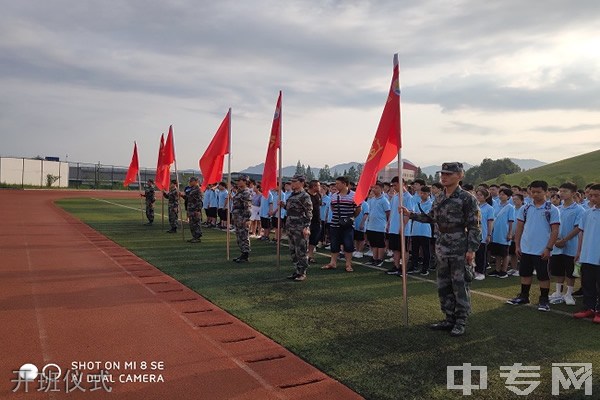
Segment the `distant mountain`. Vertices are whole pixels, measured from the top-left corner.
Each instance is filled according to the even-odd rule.
[[[330,167],[331,174],[335,176],[337,171],[337,175],[341,175],[344,171],[350,169],[353,165],[356,169],[360,163],[356,162],[351,162],[335,165]],[[251,166],[239,172],[241,173],[252,174],[262,174],[264,167],[264,162],[255,166]],[[294,175],[296,170],[296,165],[290,166],[282,167],[282,173],[284,177],[290,177]],[[315,167],[311,166],[311,170],[315,176],[318,176],[319,172],[322,167]]]
[[[546,163],[538,160],[532,159],[522,159],[510,158],[510,160],[514,162],[516,164],[523,170],[528,170],[530,169],[539,167],[548,164]]]

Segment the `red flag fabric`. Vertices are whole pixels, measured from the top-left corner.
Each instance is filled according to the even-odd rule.
[[[203,177],[202,190],[205,190],[208,184],[221,181],[225,154],[230,154],[230,146],[229,139],[230,129],[231,111],[230,109],[222,122],[209,145],[199,161],[199,166]]]
[[[159,149],[157,165],[155,177],[155,183],[156,187],[160,190],[166,190],[166,188],[162,185],[163,181],[162,175],[163,175],[162,169],[163,163],[164,143],[164,134],[161,134],[160,145]]]
[[[360,204],[367,195],[371,186],[375,184],[377,178],[377,174],[397,156],[401,145],[400,110],[400,96],[398,54],[394,54],[394,59],[393,74],[390,88],[388,96],[375,136],[356,189],[355,195],[356,203]]]
[[[163,157],[163,165],[168,166],[170,166],[175,160],[175,156],[173,136],[173,129],[172,124],[169,128],[169,132],[167,138],[164,148]]]
[[[139,171],[139,165],[137,147],[137,145],[134,141],[134,147],[133,154],[126,176],[124,182],[124,186],[126,187],[130,184],[136,181],[137,176]]]
[[[170,169],[171,165],[175,160],[174,142],[173,135],[173,129],[171,124],[169,131],[166,142],[164,144],[160,158],[160,164],[157,168],[156,184],[159,189],[164,190],[168,190],[170,185]]]
[[[277,150],[279,150],[281,146],[281,106],[282,94],[280,90],[273,119],[272,127],[268,145],[267,152],[261,183],[264,197],[268,198],[270,190],[277,187]]]

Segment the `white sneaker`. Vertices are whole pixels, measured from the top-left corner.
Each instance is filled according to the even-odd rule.
[[[394,262],[394,258],[392,257],[390,257],[384,260],[386,262]]]
[[[363,258],[363,256],[364,256],[362,252],[356,251],[354,252],[353,253],[353,258]]]
[[[485,279],[485,274],[477,273],[476,271],[474,278],[476,280],[480,281]]]
[[[364,256],[372,257],[373,255],[373,254],[372,250],[367,251],[365,254],[364,252]]]
[[[559,304],[564,302],[564,299],[562,293],[556,292],[553,293],[548,297],[550,304]]]
[[[566,305],[575,305],[576,303],[575,299],[569,294],[565,294],[563,298]]]
[[[386,252],[386,255],[389,259],[389,257],[393,257],[393,251],[389,250]]]

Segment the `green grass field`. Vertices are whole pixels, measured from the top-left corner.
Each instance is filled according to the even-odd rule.
[[[504,176],[500,178],[487,181],[487,183],[500,183],[505,182],[514,185],[527,186],[532,180],[545,180],[551,185],[559,185],[567,181],[572,181],[582,188],[589,183],[596,182],[600,182],[600,150],[591,152],[525,171]]]
[[[500,367],[521,363],[526,366],[541,366],[540,385],[528,398],[547,399],[551,397],[551,363],[591,363],[600,366],[600,327],[587,321],[578,321],[566,315],[580,307],[552,306],[558,312],[542,313],[531,307],[517,307],[504,304],[503,298],[514,297],[519,290],[518,278],[492,279],[474,283],[472,297],[473,311],[466,336],[454,339],[445,332],[430,331],[427,325],[441,318],[433,274],[426,279],[410,277],[408,281],[409,327],[401,326],[402,279],[356,264],[354,273],[345,273],[341,264],[336,271],[323,271],[316,267],[309,269],[309,280],[300,283],[284,280],[291,271],[287,248],[282,247],[281,271],[277,270],[274,245],[252,241],[251,263],[238,265],[225,259],[225,233],[206,229],[201,244],[192,245],[182,241],[181,235],[167,235],[161,228],[159,214],[153,227],[142,226],[140,211],[93,199],[60,200],[59,205],[97,230],[300,356],[307,361],[369,399],[449,399],[462,397],[462,392],[446,388],[447,367],[467,363],[488,368],[488,390],[475,390],[472,399],[501,399],[520,398],[506,389],[506,379],[500,376]],[[561,390],[561,399],[594,398],[584,395],[584,390]],[[139,207],[139,200],[114,200],[118,204],[133,208]],[[600,372],[593,376],[594,396],[600,394]],[[319,256],[317,267],[326,263],[327,257]],[[537,301],[538,288],[534,284],[532,300]],[[232,256],[238,256],[232,236]]]

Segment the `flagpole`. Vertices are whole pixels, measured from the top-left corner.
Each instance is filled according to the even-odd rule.
[[[401,236],[401,246],[402,272],[402,286],[403,290],[402,307],[402,322],[407,328],[409,323],[408,316],[407,282],[407,268],[405,234],[405,217],[404,213],[401,213]],[[400,207],[404,207],[403,196],[404,192],[403,173],[402,146],[398,146],[398,173],[400,190],[398,194]],[[401,113],[400,100],[399,102],[399,107],[398,111],[400,116],[399,121],[399,134],[398,143],[401,143]],[[396,53],[393,60],[398,62],[398,69],[399,67],[398,54]],[[399,77],[398,75],[398,89],[400,89]]]
[[[173,150],[174,166],[176,178],[177,199],[179,211],[179,217],[181,221],[182,240],[185,241],[185,231],[184,227],[182,210],[181,203],[181,197],[179,196],[180,184],[177,166],[176,155],[174,141],[174,134],[171,135]],[[168,181],[170,186],[170,173]],[[172,124],[170,128],[172,134]],[[163,217],[164,219],[164,212]]]
[[[231,204],[231,193],[232,189],[231,184],[231,108],[229,108],[228,115],[229,113],[228,136],[228,187],[227,216],[226,242],[227,249],[226,253],[227,261],[231,260],[230,259],[230,226]]]
[[[282,189],[281,189],[283,185],[282,180],[282,116],[283,102],[281,98],[281,104],[279,112],[279,130],[278,134],[279,138],[279,147],[278,166],[279,186],[278,184],[279,195],[278,200],[282,203]],[[278,228],[277,237],[277,271],[280,272],[281,258],[281,208],[279,205],[278,212]],[[282,96],[281,91],[280,92],[280,96]]]
[[[164,207],[164,196],[161,196],[161,210],[162,208],[161,215],[161,229],[165,230],[164,229],[164,216],[165,212]],[[163,187],[163,191],[165,190]]]
[[[144,223],[144,216],[145,218],[144,212],[144,208],[141,193],[142,195],[141,184],[142,186],[140,171],[139,164],[139,160],[138,162],[138,169],[137,173],[138,177],[138,188],[140,196],[141,216],[142,220],[141,221],[143,225]],[[134,148],[137,154],[137,146],[135,140],[134,142]]]

